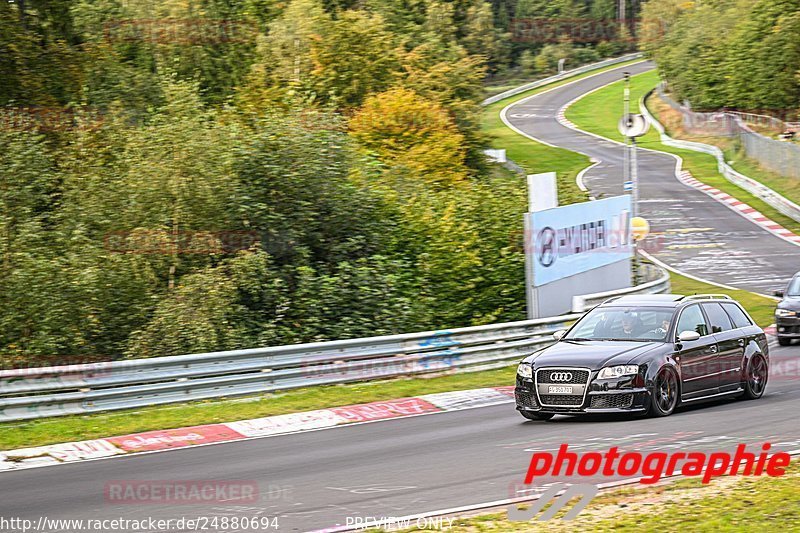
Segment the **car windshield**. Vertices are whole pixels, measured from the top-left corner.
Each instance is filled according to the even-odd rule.
[[[789,296],[800,296],[800,277],[795,277],[790,283],[786,293],[788,297]]]
[[[576,341],[585,340],[609,341],[614,340],[637,341],[665,341],[674,310],[666,308],[628,307],[601,307],[594,309],[585,315],[569,332],[563,339]]]

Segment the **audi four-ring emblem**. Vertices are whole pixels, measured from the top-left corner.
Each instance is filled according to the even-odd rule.
[[[564,382],[571,381],[573,376],[572,372],[553,372],[550,376],[551,381],[557,381]]]

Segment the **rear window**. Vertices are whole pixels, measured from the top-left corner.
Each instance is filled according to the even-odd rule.
[[[745,313],[738,305],[734,304],[721,304],[733,322],[736,328],[741,328],[750,326],[752,323]]]
[[[717,333],[733,329],[733,325],[727,313],[723,309],[719,303],[703,303],[702,305],[709,319],[712,333]]]

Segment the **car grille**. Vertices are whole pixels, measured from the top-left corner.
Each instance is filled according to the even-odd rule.
[[[590,376],[590,371],[586,369],[568,368],[555,367],[553,368],[544,368],[536,370],[536,381],[537,385],[583,385],[588,387]],[[542,406],[576,407],[582,407],[584,399],[584,395],[569,395],[539,394],[539,400]]]
[[[589,372],[585,370],[559,369],[540,369],[537,378],[539,383],[568,384],[587,384],[589,377]],[[552,380],[552,374],[566,374],[571,374],[571,379],[567,380]]]
[[[591,402],[590,407],[600,409],[623,408],[628,408],[632,405],[633,399],[633,394],[627,393],[625,394],[595,395],[591,397]]]
[[[583,396],[577,395],[541,395],[541,399],[543,404],[558,406],[580,407],[583,401]]]
[[[515,393],[516,403],[522,407],[533,408],[539,408],[534,392],[522,391],[517,390]]]

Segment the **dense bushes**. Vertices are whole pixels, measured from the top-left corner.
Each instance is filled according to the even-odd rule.
[[[206,1],[149,6],[105,0],[48,3],[0,4],[0,26],[4,47],[16,39],[13,55],[4,57],[2,103],[5,116],[30,114],[25,120],[5,121],[0,137],[0,364],[6,366],[154,356],[382,334],[516,319],[524,317],[522,256],[515,242],[525,204],[524,184],[516,176],[486,167],[480,151],[485,144],[477,120],[487,59],[479,49],[495,40],[486,5],[479,0],[454,3],[419,2],[401,10],[394,2],[370,1],[353,6],[297,0],[290,3]],[[214,41],[212,28],[222,20],[247,23],[253,38]],[[162,20],[178,33],[167,39],[135,24]],[[30,107],[55,109],[58,120],[42,123]],[[204,27],[201,37],[179,32]],[[54,16],[67,17],[68,24],[54,24]],[[58,69],[42,61],[45,51]]]
[[[488,142],[478,126],[484,79],[523,64],[524,76],[552,70],[563,57],[578,64],[622,50],[628,45],[512,42],[509,30],[512,17],[614,17],[614,0],[364,0],[192,0],[184,2],[123,2],[119,0],[31,0],[0,3],[0,338],[0,365],[35,365],[126,357],[142,357],[382,334],[519,319],[524,317],[523,257],[518,244],[526,201],[523,180],[487,165],[481,151]]]

